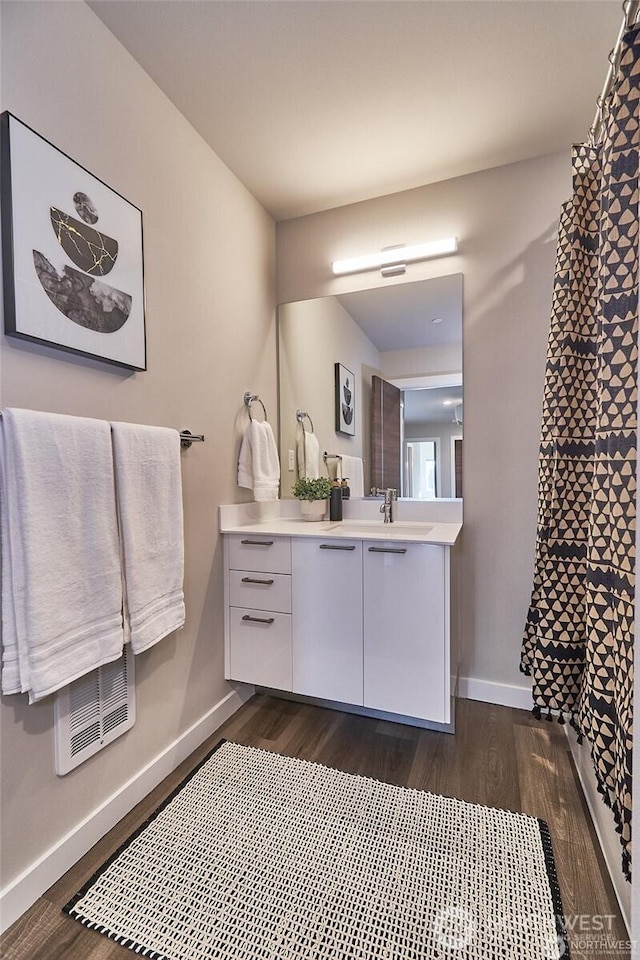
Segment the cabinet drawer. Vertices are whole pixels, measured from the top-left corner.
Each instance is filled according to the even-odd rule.
[[[230,608],[230,652],[229,675],[232,679],[288,691],[292,690],[292,660],[291,615],[244,608]]]
[[[284,613],[291,613],[291,576],[286,574],[266,573],[258,571],[251,571],[231,570],[229,574],[229,599],[232,607],[246,607],[254,610],[273,611]]]
[[[250,571],[281,573],[287,574],[291,572],[291,542],[289,537],[272,537],[267,535],[253,534],[235,534],[229,536],[229,565],[231,569]]]

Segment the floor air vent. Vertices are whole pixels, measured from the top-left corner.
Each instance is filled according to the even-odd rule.
[[[132,727],[135,719],[134,657],[128,644],[123,657],[92,671],[56,693],[54,700],[54,714],[56,773],[61,776],[67,773]]]

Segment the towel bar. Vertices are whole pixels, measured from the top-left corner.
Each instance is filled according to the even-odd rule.
[[[192,434],[188,429],[185,429],[180,432],[180,437],[181,447],[185,449],[190,448],[193,442],[205,442],[205,436]],[[0,411],[0,421],[2,418],[2,414]]]
[[[323,454],[323,459],[325,463],[329,459],[335,459],[342,460],[344,456],[337,454],[330,454],[325,451]],[[363,458],[363,464],[367,462]]]
[[[187,429],[185,429],[180,432],[181,447],[185,449],[190,448],[193,442],[204,442],[205,438],[204,435],[194,435]]]

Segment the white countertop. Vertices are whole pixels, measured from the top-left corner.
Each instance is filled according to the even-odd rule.
[[[225,515],[225,508],[220,508],[220,531],[224,533],[264,535],[271,536],[297,536],[339,539],[380,540],[424,543],[451,546],[455,543],[462,526],[459,522],[400,521],[384,524],[382,517],[378,520],[366,520],[348,519],[339,522],[327,520],[316,522],[290,516],[251,520]]]

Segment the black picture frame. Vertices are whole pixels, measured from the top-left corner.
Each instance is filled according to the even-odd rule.
[[[134,370],[146,371],[146,340],[142,211],[6,110],[0,117],[0,147],[1,173],[0,188],[4,298],[4,330],[7,335]]]
[[[335,432],[355,437],[356,389],[355,377],[352,372],[341,363],[335,362]]]

